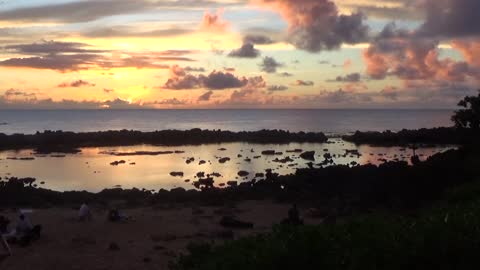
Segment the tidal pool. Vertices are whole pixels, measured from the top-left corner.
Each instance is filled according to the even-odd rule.
[[[10,177],[33,177],[37,179],[37,184],[42,187],[60,191],[75,190],[84,190],[96,192],[106,188],[120,187],[125,188],[142,188],[153,190],[179,188],[194,189],[193,182],[197,180],[196,173],[214,174],[215,185],[218,186],[232,180],[240,182],[252,180],[257,173],[264,173],[268,168],[281,175],[294,173],[299,168],[308,168],[311,161],[300,158],[300,152],[286,152],[296,149],[304,151],[315,151],[314,167],[320,167],[326,153],[330,153],[335,164],[380,164],[387,160],[402,160],[409,161],[413,153],[411,149],[399,147],[387,147],[357,146],[339,139],[330,139],[328,143],[253,144],[247,143],[228,143],[188,146],[160,146],[144,145],[121,147],[106,147],[84,148],[77,154],[67,154],[35,155],[32,150],[10,151],[0,151],[0,176],[3,180]],[[434,154],[454,148],[453,146],[420,147],[416,152],[422,160]],[[266,155],[261,152],[274,149],[277,155]],[[246,177],[238,177],[238,171],[245,171],[250,174]],[[283,163],[274,161],[286,158],[288,156],[292,161]],[[170,172],[182,172],[184,176],[172,176]],[[231,158],[221,164],[221,158]],[[115,166],[110,163],[124,161]]]

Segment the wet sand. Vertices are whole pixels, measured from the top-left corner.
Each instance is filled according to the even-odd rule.
[[[123,211],[135,219],[126,223],[111,223],[106,220],[107,209],[103,207],[91,206],[95,218],[90,222],[80,222],[74,221],[77,211],[72,209],[56,208],[35,210],[30,216],[33,224],[42,224],[43,228],[42,237],[24,249],[12,244],[13,256],[6,258],[0,265],[1,270],[54,269],[68,270],[73,269],[119,269],[168,269],[168,263],[185,250],[188,243],[198,241],[212,241],[219,242],[228,240],[229,231],[233,231],[235,238],[271,230],[272,225],[277,224],[286,217],[289,205],[274,203],[270,201],[246,201],[231,207],[195,207],[183,205],[159,205],[148,208],[131,209]],[[230,230],[218,225],[222,216],[234,214],[238,219],[254,223],[254,228],[247,230]],[[8,210],[0,212],[11,220],[15,220],[15,212]],[[305,219],[306,223],[314,224],[321,221],[313,219]],[[109,248],[113,242],[120,248],[114,251]]]

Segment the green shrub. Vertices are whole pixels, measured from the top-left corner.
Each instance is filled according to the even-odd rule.
[[[181,270],[193,269],[200,270],[226,269],[231,270],[262,269],[347,269],[351,270],[358,269],[424,269],[477,269],[480,265],[480,202],[476,201],[458,206],[432,209],[429,214],[419,218],[391,217],[373,215],[365,217],[354,218],[341,224],[296,227],[275,227],[271,233],[249,237],[229,242],[219,246],[212,246],[208,244],[199,244],[190,246],[188,255],[181,256],[177,262],[172,265],[172,269]]]

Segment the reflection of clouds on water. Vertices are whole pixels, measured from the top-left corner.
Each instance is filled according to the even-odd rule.
[[[315,167],[324,160],[324,154],[329,152],[336,164],[349,164],[353,161],[362,164],[381,164],[383,159],[390,160],[395,159],[409,161],[412,154],[412,150],[399,147],[385,147],[357,146],[339,139],[330,139],[330,143],[323,144],[311,143],[302,144],[296,143],[280,145],[268,144],[228,143],[192,146],[178,146],[170,147],[143,145],[135,146],[83,148],[81,154],[69,155],[63,158],[57,158],[50,156],[35,156],[34,160],[29,161],[21,160],[12,160],[7,158],[33,157],[30,150],[0,152],[0,177],[10,176],[23,177],[36,177],[38,181],[46,181],[45,187],[57,190],[81,190],[96,191],[120,185],[124,188],[142,188],[158,190],[162,188],[169,189],[177,187],[193,188],[192,182],[199,179],[195,177],[199,171],[206,174],[219,173],[223,177],[215,177],[215,185],[232,181],[244,181],[238,175],[238,171],[246,171],[250,173],[248,180],[252,179],[256,173],[264,173],[267,168],[282,175],[294,173],[297,168],[307,168],[308,161],[300,158],[300,153],[287,153],[287,150],[300,149],[304,151],[315,151]],[[177,154],[141,155],[116,156],[100,153],[113,151],[120,153],[172,151],[183,151]],[[445,147],[419,148],[417,152],[422,160],[435,153],[449,149]],[[261,151],[272,150],[276,152],[282,152],[282,155],[262,155]],[[288,156],[294,161],[284,163],[274,162],[275,159],[282,160]],[[169,172],[184,172],[184,177],[172,177]],[[117,166],[110,166],[111,162],[123,160],[126,162]],[[226,156],[231,160],[222,164],[218,160]],[[357,156],[354,151],[347,153],[347,150],[357,150],[362,156]],[[195,161],[187,165],[186,160],[193,157]],[[199,160],[206,160],[205,164],[200,165]],[[225,151],[218,150],[225,147]],[[251,162],[244,161],[249,158]],[[186,183],[186,178],[191,181]]]

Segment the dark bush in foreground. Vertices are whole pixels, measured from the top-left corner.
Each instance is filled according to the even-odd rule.
[[[278,227],[271,233],[229,242],[221,246],[213,247],[207,244],[193,245],[189,247],[190,254],[180,257],[178,261],[172,265],[172,269],[181,270],[195,269],[200,270],[226,269],[230,270],[261,269],[370,269],[478,269],[480,262],[478,258],[480,251],[480,202],[475,202],[459,207],[431,210],[429,214],[418,218],[369,216],[355,219],[338,224],[300,227],[296,228]]]

